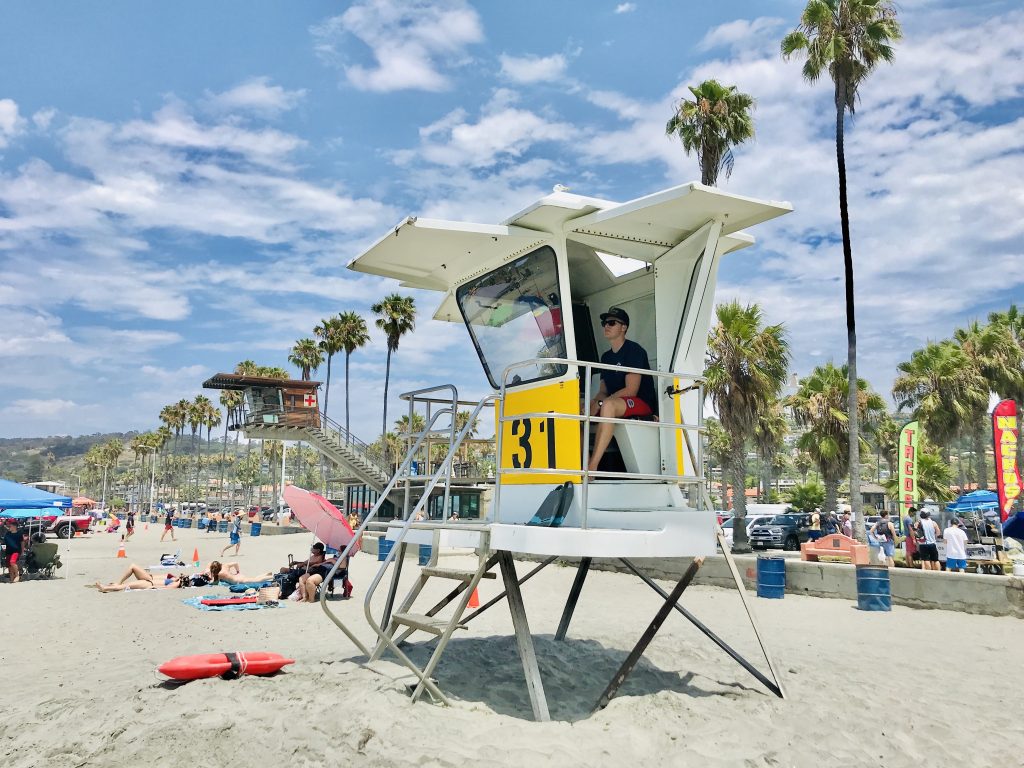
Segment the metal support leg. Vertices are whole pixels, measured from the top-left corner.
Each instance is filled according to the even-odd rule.
[[[592,561],[591,557],[584,557],[579,564],[576,575],[560,620],[554,639],[559,642],[564,640],[572,617]]]
[[[395,559],[395,569],[392,580],[389,586],[386,600],[383,618],[380,626],[385,627],[389,625],[403,565],[406,553],[406,544],[403,542],[399,544],[399,550]]]
[[[780,677],[777,672],[764,642],[761,637],[759,628],[751,606],[748,601],[745,588],[729,547],[725,540],[723,531],[719,525],[716,530],[717,540],[735,583],[752,628],[761,649],[767,665],[777,686],[777,695],[781,698],[786,698]]]
[[[522,663],[535,721],[550,721],[549,712],[524,605],[511,553],[506,550],[499,553],[499,561],[515,633],[517,647]]]
[[[466,624],[489,608],[506,598],[508,592],[506,590],[485,603],[475,611],[463,619],[462,623]],[[558,556],[550,556],[543,561],[528,573],[524,576],[518,579],[517,584],[521,586],[548,565],[556,560]]]
[[[776,681],[770,680],[698,619],[684,607],[676,603],[673,607],[693,624],[704,634],[773,693],[781,698],[782,692]],[[648,576],[642,572],[629,560],[622,558],[621,562],[664,599],[669,599],[669,594]]]
[[[678,601],[682,594],[692,581],[703,562],[704,558],[700,556],[692,562],[671,593],[663,603],[658,612],[607,687],[598,702],[595,711],[602,709],[608,704],[631,673],[647,648],[657,634],[673,607]]]

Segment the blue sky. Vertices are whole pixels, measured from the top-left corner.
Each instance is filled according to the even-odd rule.
[[[800,2],[540,2],[488,3],[374,0],[347,3],[250,0],[86,3],[8,0],[0,10],[0,437],[154,428],[161,405],[198,394],[203,378],[249,357],[264,365],[285,365],[289,347],[326,315],[352,309],[372,320],[369,305],[396,287],[392,282],[346,272],[343,265],[407,214],[497,222],[563,183],[579,194],[624,200],[699,178],[696,161],[663,135],[664,124],[687,85],[714,76],[756,96],[756,141],[739,149],[727,191],[793,202],[795,213],[756,230],[758,245],[726,259],[716,296],[761,302],[770,321],[786,322],[800,375],[824,360],[846,358],[830,88],[802,83],[799,64],[778,56],[778,40],[797,22]],[[860,371],[886,395],[898,362],[921,344],[1019,298],[1024,231],[1024,14],[1017,3],[905,1],[899,4],[905,35],[894,64],[870,79],[846,136],[858,305]],[[430,321],[438,296],[419,292],[420,322],[395,355],[391,392],[457,379],[468,396],[487,387],[460,328]],[[385,355],[377,332],[352,363],[353,430],[371,439],[377,432]],[[331,416],[343,418],[339,395]]]

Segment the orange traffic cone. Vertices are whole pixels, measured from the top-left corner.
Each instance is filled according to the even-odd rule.
[[[125,548],[124,537],[122,537],[116,557],[119,558],[127,558]]]
[[[200,563],[200,560],[197,548],[194,548],[193,556],[192,557],[194,567],[198,567]]]
[[[477,589],[475,587],[469,599],[468,607],[473,608],[478,608],[480,605],[480,603]]]

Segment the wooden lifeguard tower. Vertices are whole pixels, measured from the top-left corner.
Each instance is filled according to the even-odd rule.
[[[520,578],[512,558],[519,553],[543,558],[538,569],[560,557],[578,558],[578,570],[555,637],[563,641],[593,558],[616,558],[662,596],[663,604],[596,706],[608,703],[672,610],[682,614],[779,697],[783,690],[766,651],[767,674],[758,670],[678,603],[703,561],[721,544],[756,633],[754,619],[705,490],[701,454],[704,396],[701,378],[719,265],[724,256],[754,243],[745,229],[792,211],[790,204],[752,199],[692,183],[623,203],[556,191],[497,225],[406,218],[348,266],[357,271],[395,278],[404,286],[441,292],[435,320],[464,323],[493,391],[474,407],[474,419],[491,407],[495,411],[497,469],[492,503],[479,522],[416,520],[426,496],[450,482],[450,463],[467,432],[454,429],[459,389],[452,383],[403,395],[411,411],[424,407],[426,425],[386,490],[407,481],[414,454],[427,437],[447,428],[450,448],[441,469],[426,480],[424,492],[385,533],[393,545],[365,596],[363,613],[379,640],[368,649],[322,596],[321,607],[371,661],[391,652],[417,676],[414,700],[427,691],[436,701],[448,701],[432,676],[451,636],[491,604],[466,615],[469,598],[481,579],[500,571],[536,720],[548,720],[548,709],[520,587],[537,569]],[[647,350],[651,370],[615,369],[654,377],[658,418],[646,421],[591,416],[588,405],[597,390],[606,343],[598,331],[600,314],[614,306],[629,312],[629,337]],[[635,567],[633,558],[694,558],[670,594]],[[591,441],[580,439],[600,422],[612,422],[617,454],[595,471],[587,471]],[[432,544],[433,561],[421,570],[395,606],[406,546]],[[428,663],[421,669],[401,650],[400,642],[416,631],[439,638]],[[479,567],[464,572],[436,566],[438,553],[449,546],[475,549]],[[423,611],[413,608],[425,584],[432,578],[451,579],[457,584],[447,598]],[[372,616],[369,600],[390,572],[384,619]]]

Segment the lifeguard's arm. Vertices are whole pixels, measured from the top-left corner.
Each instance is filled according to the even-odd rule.
[[[604,380],[602,378],[599,382],[598,390],[596,394],[589,404],[590,415],[596,415],[600,408],[601,407],[597,404],[608,397],[608,395]]]
[[[636,397],[641,383],[641,375],[636,373],[627,373],[625,376],[625,383],[624,387],[608,396],[612,398],[619,398]]]

